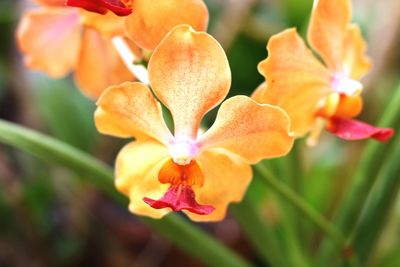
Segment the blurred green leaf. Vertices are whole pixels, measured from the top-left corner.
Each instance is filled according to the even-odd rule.
[[[400,187],[400,166],[399,162],[400,156],[400,138],[397,138],[395,142],[396,146],[393,148],[393,152],[388,156],[388,160],[377,179],[377,181],[369,195],[367,201],[364,206],[363,212],[360,217],[357,225],[352,234],[352,244],[357,257],[361,264],[365,264],[368,260],[373,251],[376,246],[381,233],[385,227],[390,214],[393,209],[393,206],[398,195]]]
[[[95,108],[95,104],[80,93],[68,79],[58,80],[53,80],[40,75],[34,75],[33,80],[36,96],[36,103],[47,127],[48,127],[54,136],[72,145],[85,151],[90,151],[99,135],[98,135],[94,125],[93,116]]]

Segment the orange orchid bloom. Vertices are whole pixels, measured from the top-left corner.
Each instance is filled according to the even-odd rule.
[[[116,162],[116,187],[130,198],[130,210],[134,213],[159,218],[172,211],[182,211],[195,221],[212,221],[224,219],[229,202],[241,201],[252,176],[252,171],[250,165],[263,159],[285,155],[291,148],[294,139],[289,132],[290,122],[286,113],[280,108],[265,104],[260,104],[245,96],[235,96],[222,103],[215,122],[211,128],[203,134],[199,134],[200,122],[205,114],[220,103],[227,95],[231,82],[231,75],[228,61],[222,48],[216,40],[205,32],[197,32],[187,25],[181,25],[173,29],[154,51],[148,66],[150,84],[152,91],[144,84],[136,82],[129,82],[108,88],[98,100],[95,120],[97,128],[101,133],[124,138],[133,137],[137,140],[127,144],[118,155]],[[152,93],[171,111],[174,122],[174,135],[167,127],[164,121],[160,104]]]
[[[42,71],[54,78],[60,78],[75,70],[75,79],[79,87],[84,93],[93,98],[97,98],[108,86],[120,83],[127,80],[134,80],[133,76],[125,66],[111,42],[111,37],[123,34],[123,19],[111,13],[103,15],[88,12],[77,8],[65,7],[62,0],[40,0],[39,3],[44,5],[38,9],[26,12],[20,22],[17,31],[17,38],[19,46],[24,55],[25,64],[31,69]],[[132,49],[136,48],[131,44]]]
[[[68,7],[64,5],[65,0],[35,0],[44,6],[37,10],[29,11],[24,15],[18,27],[17,34],[17,39],[21,50],[24,54],[25,64],[32,69],[42,71],[54,78],[62,77],[75,70],[75,80],[84,93],[93,98],[97,98],[107,87],[126,81],[135,79],[118,54],[112,41],[113,38],[128,35],[136,44],[125,38],[124,42],[138,60],[142,57],[138,47],[153,50],[165,35],[175,26],[183,23],[191,25],[198,30],[205,30],[208,23],[208,10],[202,0],[180,0],[146,1],[136,0],[132,3],[128,0],[103,0],[67,1],[66,4],[88,8],[89,12],[75,7]],[[124,5],[136,11],[125,17],[121,17],[106,11],[110,10],[117,14],[122,15],[106,3],[119,5]],[[84,4],[102,1],[104,5],[99,7],[108,10],[94,10]],[[97,11],[105,15],[97,14],[89,11]]]
[[[268,58],[260,63],[258,67],[259,71],[266,79],[266,83],[262,84],[254,93],[253,98],[262,103],[267,103],[279,106],[289,113],[292,123],[292,129],[297,136],[301,136],[311,131],[309,144],[315,144],[320,132],[325,125],[330,132],[345,140],[357,140],[371,137],[381,141],[386,141],[394,134],[392,129],[377,128],[362,122],[352,119],[362,111],[362,100],[360,96],[363,87],[359,80],[370,68],[371,64],[370,59],[365,55],[366,45],[358,26],[350,23],[351,17],[351,5],[349,0],[320,0],[315,2],[308,31],[308,40],[311,46],[319,55],[323,62],[319,61],[294,29],[289,29],[277,34],[271,38],[267,47],[269,54]]]

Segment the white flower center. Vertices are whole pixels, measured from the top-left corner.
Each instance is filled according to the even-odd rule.
[[[332,85],[334,89],[334,91],[340,94],[344,94],[348,96],[350,96],[359,93],[363,88],[362,84],[359,81],[351,79],[344,73],[337,73],[333,78]]]
[[[199,151],[199,149],[195,141],[193,140],[189,137],[183,136],[185,137],[179,137],[174,139],[174,141],[169,147],[170,154],[173,160],[176,164],[182,165],[186,165],[190,163],[197,155]]]

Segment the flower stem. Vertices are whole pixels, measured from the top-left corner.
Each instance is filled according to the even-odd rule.
[[[287,259],[283,254],[276,236],[276,231],[270,226],[263,222],[258,213],[254,204],[249,195],[252,192],[248,192],[246,196],[241,203],[233,206],[232,209],[234,215],[236,219],[240,224],[254,247],[265,264],[272,267],[289,267],[290,265]]]
[[[114,179],[113,170],[105,164],[77,149],[67,144],[40,133],[34,131],[12,123],[0,119],[0,142],[9,145],[27,152],[47,161],[61,165],[70,169],[86,179],[87,179],[100,190],[114,199],[118,202],[126,205],[126,201],[114,188],[113,181]],[[172,214],[160,220],[156,220],[141,218],[141,220],[148,224],[178,247],[201,261],[208,266],[217,267],[221,266],[250,267],[251,265],[207,234],[175,214]]]
[[[143,65],[139,64],[135,64],[136,57],[127,44],[123,37],[119,36],[112,38],[112,42],[116,50],[125,64],[126,66],[133,75],[140,81],[148,85],[149,83],[148,73],[146,68]]]
[[[311,207],[305,200],[282,182],[277,178],[266,168],[262,164],[254,165],[256,171],[260,173],[264,181],[291,204],[296,208],[311,221],[317,226],[327,235],[332,239],[339,248],[344,249],[346,245],[345,239],[339,231],[326,219],[320,214]]]

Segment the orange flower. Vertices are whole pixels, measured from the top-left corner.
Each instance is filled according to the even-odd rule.
[[[63,7],[63,1],[49,0],[39,0],[44,6],[38,9],[26,12],[21,20],[17,30],[17,40],[24,57],[25,64],[31,69],[42,71],[54,78],[60,78],[75,70],[75,80],[84,93],[96,99],[106,87],[128,80],[134,80],[133,76],[127,69],[112,45],[111,37],[123,34],[123,19],[110,13],[103,16],[75,8]]]
[[[35,0],[44,5],[41,9],[26,12],[18,26],[17,37],[20,48],[24,55],[24,59],[27,66],[32,69],[42,71],[54,78],[62,77],[75,70],[75,78],[78,85],[89,97],[97,98],[108,86],[135,79],[121,59],[115,48],[115,43],[112,39],[122,38],[126,33],[137,44],[134,44],[125,38],[126,47],[133,51],[137,60],[141,58],[140,52],[136,45],[142,48],[153,50],[165,35],[175,26],[183,23],[191,25],[198,30],[205,30],[208,22],[208,13],[207,8],[202,0],[179,0],[147,1],[135,0],[132,4],[126,0],[117,1],[101,0],[67,1],[67,4],[84,7],[90,10],[106,14],[102,15],[72,7],[64,7],[64,0]],[[108,10],[121,14],[106,3],[115,4],[119,7],[123,3],[136,10],[125,19],[106,11]],[[106,7],[107,10],[93,10],[90,5],[97,1],[102,1],[104,5],[96,6],[100,8]],[[133,62],[126,62],[127,65]]]
[[[228,93],[231,82],[231,73],[225,53],[216,40],[206,33],[194,31],[190,26],[183,25],[175,28],[166,36],[154,52],[149,62],[149,79],[153,93],[171,112],[174,122],[174,134],[172,134],[164,122],[160,103],[154,98],[149,88],[141,83],[126,83],[108,88],[98,100],[95,116],[96,126],[101,133],[119,137],[135,137],[136,141],[125,146],[118,155],[116,162],[116,187],[130,198],[130,210],[134,213],[159,218],[171,211],[183,211],[192,219],[198,221],[220,220],[224,218],[228,204],[241,200],[252,176],[250,165],[262,159],[281,156],[289,152],[294,139],[289,133],[289,118],[282,109],[265,104],[259,104],[246,96],[236,96],[227,100],[221,105],[214,125],[202,135],[198,133],[201,120],[208,111],[218,105]]]
[[[360,96],[363,85],[358,81],[371,67],[370,59],[365,55],[366,46],[358,26],[350,23],[351,17],[351,8],[349,0],[321,0],[315,1],[308,32],[308,41],[321,58],[324,64],[319,61],[308,48],[295,29],[288,29],[272,37],[267,47],[270,56],[258,65],[259,72],[266,78],[266,83],[256,90],[253,97],[262,103],[267,103],[279,106],[289,113],[292,123],[292,129],[298,137],[310,132],[309,144],[315,144],[321,130],[327,121],[327,129],[341,138],[348,140],[356,140],[371,137],[381,141],[389,139],[394,132],[390,129],[382,129],[351,119],[359,114],[362,108],[362,100]]]

